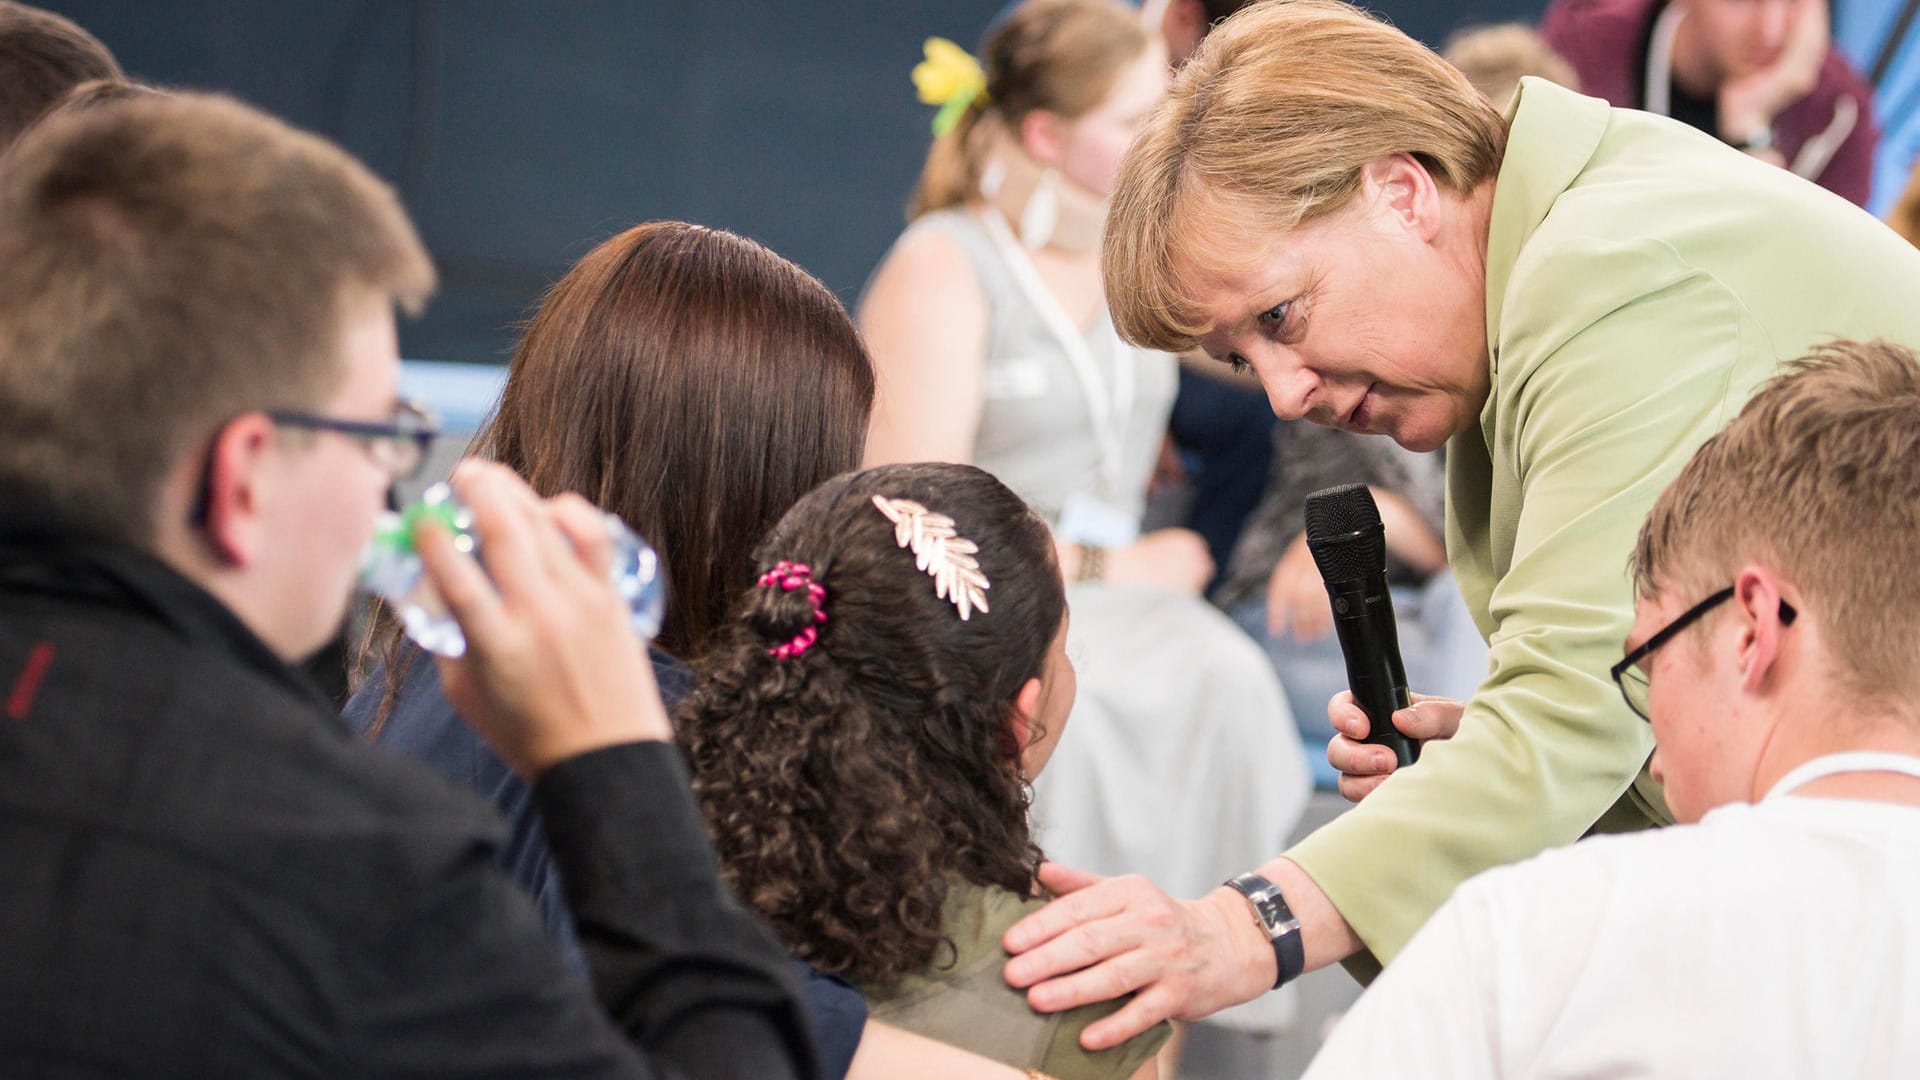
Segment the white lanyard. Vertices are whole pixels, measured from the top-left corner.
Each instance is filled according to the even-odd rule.
[[[1825,755],[1803,763],[1775,782],[1762,800],[1786,795],[1813,781],[1838,774],[1876,772],[1892,772],[1920,778],[1920,757],[1890,752],[1855,751]]]
[[[1647,52],[1646,79],[1643,90],[1643,107],[1646,111],[1665,116],[1670,115],[1671,68],[1674,42],[1680,24],[1685,16],[1685,11],[1677,5],[1669,4],[1661,12],[1653,27]]]
[[[1103,498],[1111,501],[1123,499],[1120,482],[1125,428],[1135,398],[1135,358],[1131,349],[1120,348],[1112,366],[1113,386],[1109,394],[1101,368],[1083,335],[1049,291],[999,211],[989,206],[981,213],[987,232],[1019,286],[1065,353],[1080,385],[1086,402],[1099,455],[1099,467]],[[1107,335],[1118,345],[1117,335]]]

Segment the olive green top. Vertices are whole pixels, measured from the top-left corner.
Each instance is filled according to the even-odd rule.
[[[1094,1053],[1080,1048],[1078,1040],[1083,1028],[1123,1007],[1126,997],[1057,1014],[1039,1014],[1028,1006],[1024,992],[1008,986],[1001,972],[1008,957],[1000,942],[1006,930],[1027,914],[1045,905],[1043,900],[1024,900],[1004,889],[955,883],[942,910],[945,929],[955,946],[955,953],[943,952],[933,969],[906,977],[888,989],[862,983],[872,1018],[1019,1068],[1035,1068],[1060,1080],[1124,1080],[1149,1060],[1172,1033],[1165,1022],[1118,1046]]]
[[[1620,108],[1529,78],[1509,107],[1510,139],[1495,188],[1487,256],[1486,327],[1492,382],[1478,425],[1454,437],[1448,448],[1448,553],[1453,572],[1490,647],[1490,673],[1468,705],[1456,739],[1426,746],[1420,761],[1290,851],[1380,961],[1390,960],[1462,879],[1572,841],[1593,827],[1613,832],[1668,820],[1659,787],[1642,771],[1653,746],[1649,727],[1626,707],[1608,675],[1634,618],[1628,559],[1647,509],[1702,441],[1725,424],[1777,366],[1836,336],[1920,343],[1920,253],[1847,201],[1669,119]]]

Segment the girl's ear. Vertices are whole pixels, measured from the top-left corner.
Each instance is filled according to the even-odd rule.
[[[1010,723],[1016,744],[1024,751],[1034,741],[1033,721],[1038,709],[1042,688],[1041,679],[1032,677],[1024,683],[1016,694]]]

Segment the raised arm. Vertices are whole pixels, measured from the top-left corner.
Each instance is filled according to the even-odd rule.
[[[473,511],[487,569],[454,552],[447,533],[430,528],[418,538],[428,572],[466,633],[468,654],[440,666],[449,698],[511,766],[532,781],[553,855],[561,871],[592,972],[598,1008],[559,958],[525,897],[491,865],[491,852],[474,843],[438,876],[426,902],[396,919],[381,958],[391,978],[355,997],[372,1035],[348,1071],[399,1075],[542,1074],[668,1077],[816,1077],[819,1067],[787,956],[723,885],[679,760],[642,645],[628,628],[629,611],[608,583],[605,518],[576,496],[543,501],[502,466],[470,462],[456,477],[456,488]]]

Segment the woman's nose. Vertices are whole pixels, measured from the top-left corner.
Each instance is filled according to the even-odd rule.
[[[1310,410],[1318,380],[1311,372],[1290,362],[1284,361],[1278,364],[1263,366],[1258,373],[1267,395],[1271,409],[1278,418],[1290,421],[1301,419]]]

